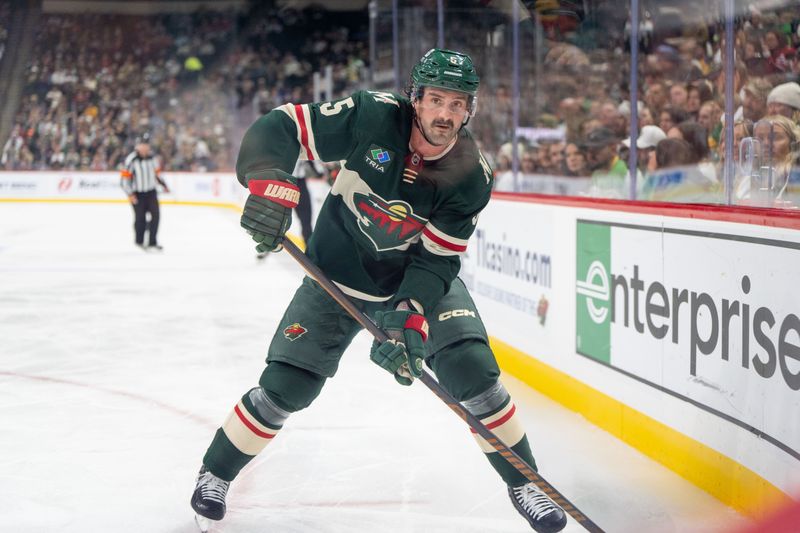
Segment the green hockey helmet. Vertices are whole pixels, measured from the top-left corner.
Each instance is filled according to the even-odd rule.
[[[411,81],[408,93],[412,101],[422,97],[423,87],[437,87],[443,89],[461,92],[469,95],[470,111],[465,119],[465,123],[475,114],[477,101],[477,93],[479,85],[479,79],[471,58],[465,54],[445,49],[433,48],[426,53],[413,67],[411,73]]]
[[[417,63],[412,69],[411,75],[412,87],[430,86],[467,93],[472,96],[476,96],[479,84],[479,79],[471,59],[468,55],[444,49],[435,48],[428,51]]]

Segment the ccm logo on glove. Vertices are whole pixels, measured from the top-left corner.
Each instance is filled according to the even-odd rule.
[[[300,193],[299,188],[295,185],[286,181],[270,180],[251,180],[248,181],[248,188],[251,194],[266,198],[278,204],[291,209],[297,207],[300,197]]]

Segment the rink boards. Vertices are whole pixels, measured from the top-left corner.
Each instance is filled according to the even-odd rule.
[[[800,324],[797,308],[800,292],[792,274],[800,271],[800,223],[789,213],[771,216],[762,211],[704,210],[687,206],[649,205],[558,197],[497,194],[479,219],[460,273],[474,296],[503,369],[540,390],[742,512],[756,516],[800,490]],[[0,172],[0,201],[71,202],[126,202],[117,172]],[[162,202],[240,209],[246,192],[229,173],[166,173],[171,193],[161,195]],[[309,183],[316,211],[324,198],[326,186],[317,180]]]
[[[794,281],[800,266],[800,237],[795,216],[770,218],[751,213],[662,204],[645,206],[624,202],[545,197],[520,197],[498,194],[482,214],[462,267],[462,276],[473,294],[492,337],[502,367],[675,471],[738,510],[756,517],[800,488],[800,324],[797,307],[800,291]]]

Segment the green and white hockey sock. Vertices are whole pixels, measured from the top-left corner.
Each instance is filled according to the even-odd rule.
[[[482,423],[531,466],[535,471],[537,468],[522,424],[516,413],[516,408],[509,394],[500,381],[497,381],[494,386],[483,393],[461,403],[468,411],[481,420]],[[471,429],[474,437],[492,465],[508,486],[514,487],[526,483],[527,479],[492,447],[486,440]]]
[[[269,444],[283,426],[290,413],[280,408],[270,399],[262,388],[256,387],[245,394],[232,411],[216,434],[203,459],[203,464],[215,475],[226,481],[232,481],[243,467]]]

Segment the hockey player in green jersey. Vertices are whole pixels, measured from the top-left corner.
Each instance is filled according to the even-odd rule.
[[[393,338],[392,342],[374,343],[369,357],[405,386],[421,375],[423,363],[433,370],[440,384],[535,469],[535,462],[510,395],[498,379],[499,371],[479,314],[459,277],[460,258],[492,191],[492,172],[465,126],[475,112],[479,79],[469,56],[448,50],[432,49],[413,67],[407,98],[390,92],[362,91],[334,102],[282,106],[256,120],[244,137],[235,169],[240,182],[250,190],[240,224],[253,236],[259,252],[279,250],[299,196],[295,178],[289,174],[298,159],[342,162],[342,168],[321,210],[306,250],[311,260]],[[340,357],[361,327],[314,281],[306,277],[289,305],[269,346],[266,367],[256,387],[245,393],[215,435],[205,455],[191,502],[198,515],[214,520],[224,518],[226,489],[242,468],[274,439],[290,415],[309,406],[336,372]],[[535,530],[542,532],[561,531],[567,522],[563,510],[512,467],[481,436],[476,436],[479,446],[507,486],[513,504]]]

